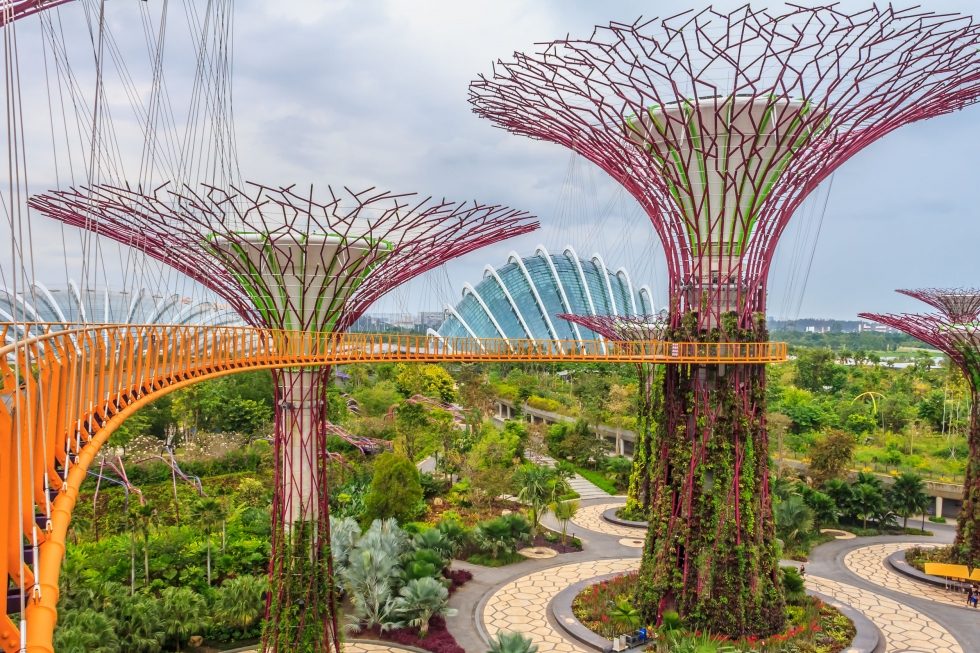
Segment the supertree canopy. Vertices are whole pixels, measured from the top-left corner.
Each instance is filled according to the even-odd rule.
[[[106,186],[52,193],[32,198],[31,207],[62,222],[95,231],[143,251],[218,292],[253,326],[305,332],[339,332],[350,326],[380,296],[417,275],[482,246],[536,229],[538,225],[521,212],[503,207],[422,200],[370,190],[339,195],[329,189],[330,199],[322,204],[292,189],[255,186],[249,192],[214,188],[168,190],[164,188],[148,193]],[[276,385],[275,447],[276,455],[272,576],[266,644],[271,650],[324,650],[339,646],[329,533],[327,477],[330,460],[325,454],[332,407],[328,367],[274,370]]]
[[[959,563],[980,567],[980,409],[978,405],[980,389],[980,289],[965,289],[933,289],[901,290],[897,292],[917,298],[938,309],[940,314],[883,314],[861,313],[859,317],[883,324],[914,337],[946,354],[961,371],[969,385],[972,394],[970,422],[967,438],[969,453],[965,472],[963,500],[957,520],[957,530],[954,547]]]
[[[836,7],[792,8],[781,16],[745,6],[728,15],[710,9],[659,20],[597,27],[589,38],[548,41],[534,54],[517,53],[512,61],[496,63],[493,75],[472,82],[469,97],[476,113],[508,131],[566,146],[606,171],[632,194],[647,213],[664,246],[669,272],[669,340],[768,341],[764,315],[768,270],[777,242],[794,211],[822,181],[862,148],[903,125],[959,109],[976,101],[980,90],[980,28],[967,17],[876,7],[849,15]],[[639,600],[647,620],[673,608],[705,627],[728,635],[766,635],[781,629],[784,619],[768,477],[764,366],[669,366],[664,373],[662,409],[657,419],[642,415],[638,438],[653,437],[650,500],[646,508],[651,524],[641,572],[643,587]]]

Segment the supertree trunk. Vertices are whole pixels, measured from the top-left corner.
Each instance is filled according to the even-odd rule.
[[[638,364],[637,368],[638,376],[638,420],[633,455],[633,468],[630,477],[624,514],[631,518],[643,515],[644,519],[649,509],[651,494],[651,479],[650,466],[653,456],[652,442],[654,430],[656,429],[656,413],[660,395],[657,391],[657,367],[649,364]]]
[[[652,446],[650,526],[640,570],[640,607],[646,620],[658,623],[665,610],[676,610],[694,627],[729,636],[767,636],[782,629],[785,619],[769,484],[764,365],[669,365],[664,373],[661,417]],[[763,342],[768,340],[764,316],[757,315],[751,328],[702,331],[692,328],[675,329],[671,340],[704,341]],[[690,312],[682,322],[692,323]]]
[[[954,545],[959,563],[980,567],[980,416],[978,410],[976,391],[973,391],[968,440],[969,456],[965,471],[963,501],[957,520],[957,528]]]
[[[288,652],[340,652],[336,599],[330,542],[328,470],[331,460],[326,454],[327,390],[330,379],[330,368],[287,369],[274,371],[276,386],[275,491],[272,519],[273,528],[270,579],[273,590],[267,601],[267,622],[263,637],[264,650]]]

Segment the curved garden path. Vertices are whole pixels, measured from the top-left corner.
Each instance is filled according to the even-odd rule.
[[[889,568],[886,561],[887,557],[893,553],[910,548],[918,543],[912,542],[877,544],[854,549],[845,555],[844,564],[849,571],[875,585],[903,593],[958,607],[965,607],[965,595],[913,580]]]
[[[481,617],[487,633],[492,638],[499,630],[523,632],[539,647],[540,653],[552,651],[585,653],[587,649],[575,643],[550,624],[547,614],[548,606],[553,598],[566,587],[583,580],[606,574],[635,570],[639,568],[640,558],[620,558],[573,563],[541,570],[516,579],[497,589],[484,605]]]
[[[603,512],[608,509],[623,506],[622,502],[606,503],[581,507],[575,517],[571,521],[576,525],[591,531],[623,538],[634,538],[643,539],[646,532],[645,528],[630,527],[617,525],[607,521],[602,516]]]

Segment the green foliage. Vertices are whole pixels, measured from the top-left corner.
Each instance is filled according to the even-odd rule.
[[[556,520],[559,522],[561,530],[561,541],[563,545],[566,543],[566,535],[568,522],[573,519],[578,512],[580,505],[578,501],[568,500],[564,501],[558,501],[552,504],[551,509]]]
[[[360,388],[351,394],[357,402],[361,411],[369,417],[383,417],[391,407],[399,403],[402,397],[393,381],[380,381],[373,386]]]
[[[792,544],[799,547],[804,545],[811,535],[814,525],[814,518],[811,509],[804,503],[803,498],[797,495],[793,495],[779,502],[774,508],[777,534],[788,544]]]
[[[806,599],[805,582],[797,569],[798,568],[785,566],[781,568],[782,582],[786,598],[787,604],[798,606],[803,605]]]
[[[455,380],[441,366],[432,364],[417,364],[411,363],[396,365],[395,386],[406,398],[419,394],[446,402],[456,402]]]
[[[614,609],[610,611],[609,616],[614,625],[626,630],[634,630],[641,624],[641,616],[640,611],[632,607],[629,601],[624,599],[617,601]]]
[[[365,498],[365,511],[363,519],[366,521],[393,518],[399,521],[410,521],[416,516],[422,493],[418,470],[408,458],[385,452],[375,461],[374,474],[370,491]]]
[[[498,631],[495,637],[491,640],[489,649],[486,653],[536,653],[538,650],[538,646],[533,644],[530,638],[518,632]]]
[[[481,551],[490,555],[493,559],[497,559],[501,554],[514,554],[517,544],[532,541],[531,526],[523,516],[516,514],[502,516],[479,524],[471,530],[471,539]]]
[[[518,468],[514,475],[514,483],[518,490],[517,499],[528,507],[531,520],[532,532],[536,533],[541,518],[550,504],[554,503],[557,497],[570,489],[567,482],[558,472],[555,468],[536,465],[532,463],[526,463]]]
[[[810,449],[810,460],[809,471],[817,480],[822,481],[840,477],[850,465],[856,444],[853,435],[837,430],[830,430],[823,434]]]
[[[910,473],[903,473],[896,477],[887,494],[888,503],[895,514],[903,519],[903,529],[907,528],[908,518],[914,515],[924,513],[928,507],[930,500],[925,491],[925,484],[920,476]]]
[[[237,577],[225,579],[216,593],[215,600],[215,616],[228,626],[241,630],[243,638],[248,632],[250,627],[254,626],[263,615],[265,610],[265,603],[263,594],[268,588],[268,577],[244,576]]]
[[[445,586],[436,579],[427,577],[410,580],[401,588],[394,604],[397,615],[409,626],[419,628],[420,636],[424,638],[427,633],[430,619],[436,616],[454,616],[457,611],[448,607],[448,591]]]
[[[258,431],[272,421],[273,413],[271,408],[264,403],[251,399],[234,396],[228,404],[223,422],[224,427],[230,430],[249,435]]]

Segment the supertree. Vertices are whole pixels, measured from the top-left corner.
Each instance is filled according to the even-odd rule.
[[[661,20],[600,26],[587,39],[546,42],[536,54],[519,53],[470,85],[470,100],[477,114],[512,132],[566,146],[603,169],[631,193],[648,215],[664,246],[669,274],[669,340],[767,342],[765,315],[768,269],[779,238],[795,210],[820,183],[862,148],[905,124],[954,111],[976,101],[980,85],[980,29],[970,18],[877,6],[850,15],[833,6],[809,9],[793,6],[782,16],[743,7],[727,15],[708,9]],[[645,619],[658,619],[665,610],[676,609],[694,623],[726,635],[766,635],[781,629],[784,620],[769,482],[764,365],[670,366],[664,372],[662,405],[652,442],[650,530],[643,556],[639,602]]]
[[[288,188],[251,185],[249,190],[209,188],[157,189],[152,194],[104,185],[32,197],[31,207],[61,222],[93,230],[147,253],[219,293],[253,326],[304,332],[341,332],[350,326],[374,301],[398,285],[453,258],[483,246],[537,228],[524,213],[503,207],[424,200],[376,191],[333,193],[324,204]],[[270,592],[264,646],[274,651],[340,650],[329,532],[326,441],[332,410],[347,410],[329,389],[332,377],[328,367],[275,370],[275,485]]]
[[[659,397],[656,386],[658,366],[647,363],[636,363],[638,386],[638,423],[639,427],[633,450],[633,466],[627,492],[627,502],[622,517],[644,517],[650,502],[651,485],[650,466],[653,459],[652,443],[650,431],[653,424]],[[637,342],[662,340],[667,330],[667,323],[663,315],[639,315],[635,316],[558,314],[557,317],[579,324],[612,341]]]
[[[958,517],[954,549],[959,562],[972,566],[980,566],[980,417],[978,405],[980,384],[980,289],[931,289],[901,290],[897,292],[916,298],[939,310],[939,314],[884,314],[862,313],[858,316],[883,324],[914,337],[946,354],[963,373],[971,392],[971,404],[970,423],[967,438],[969,452],[965,471],[963,499]]]

